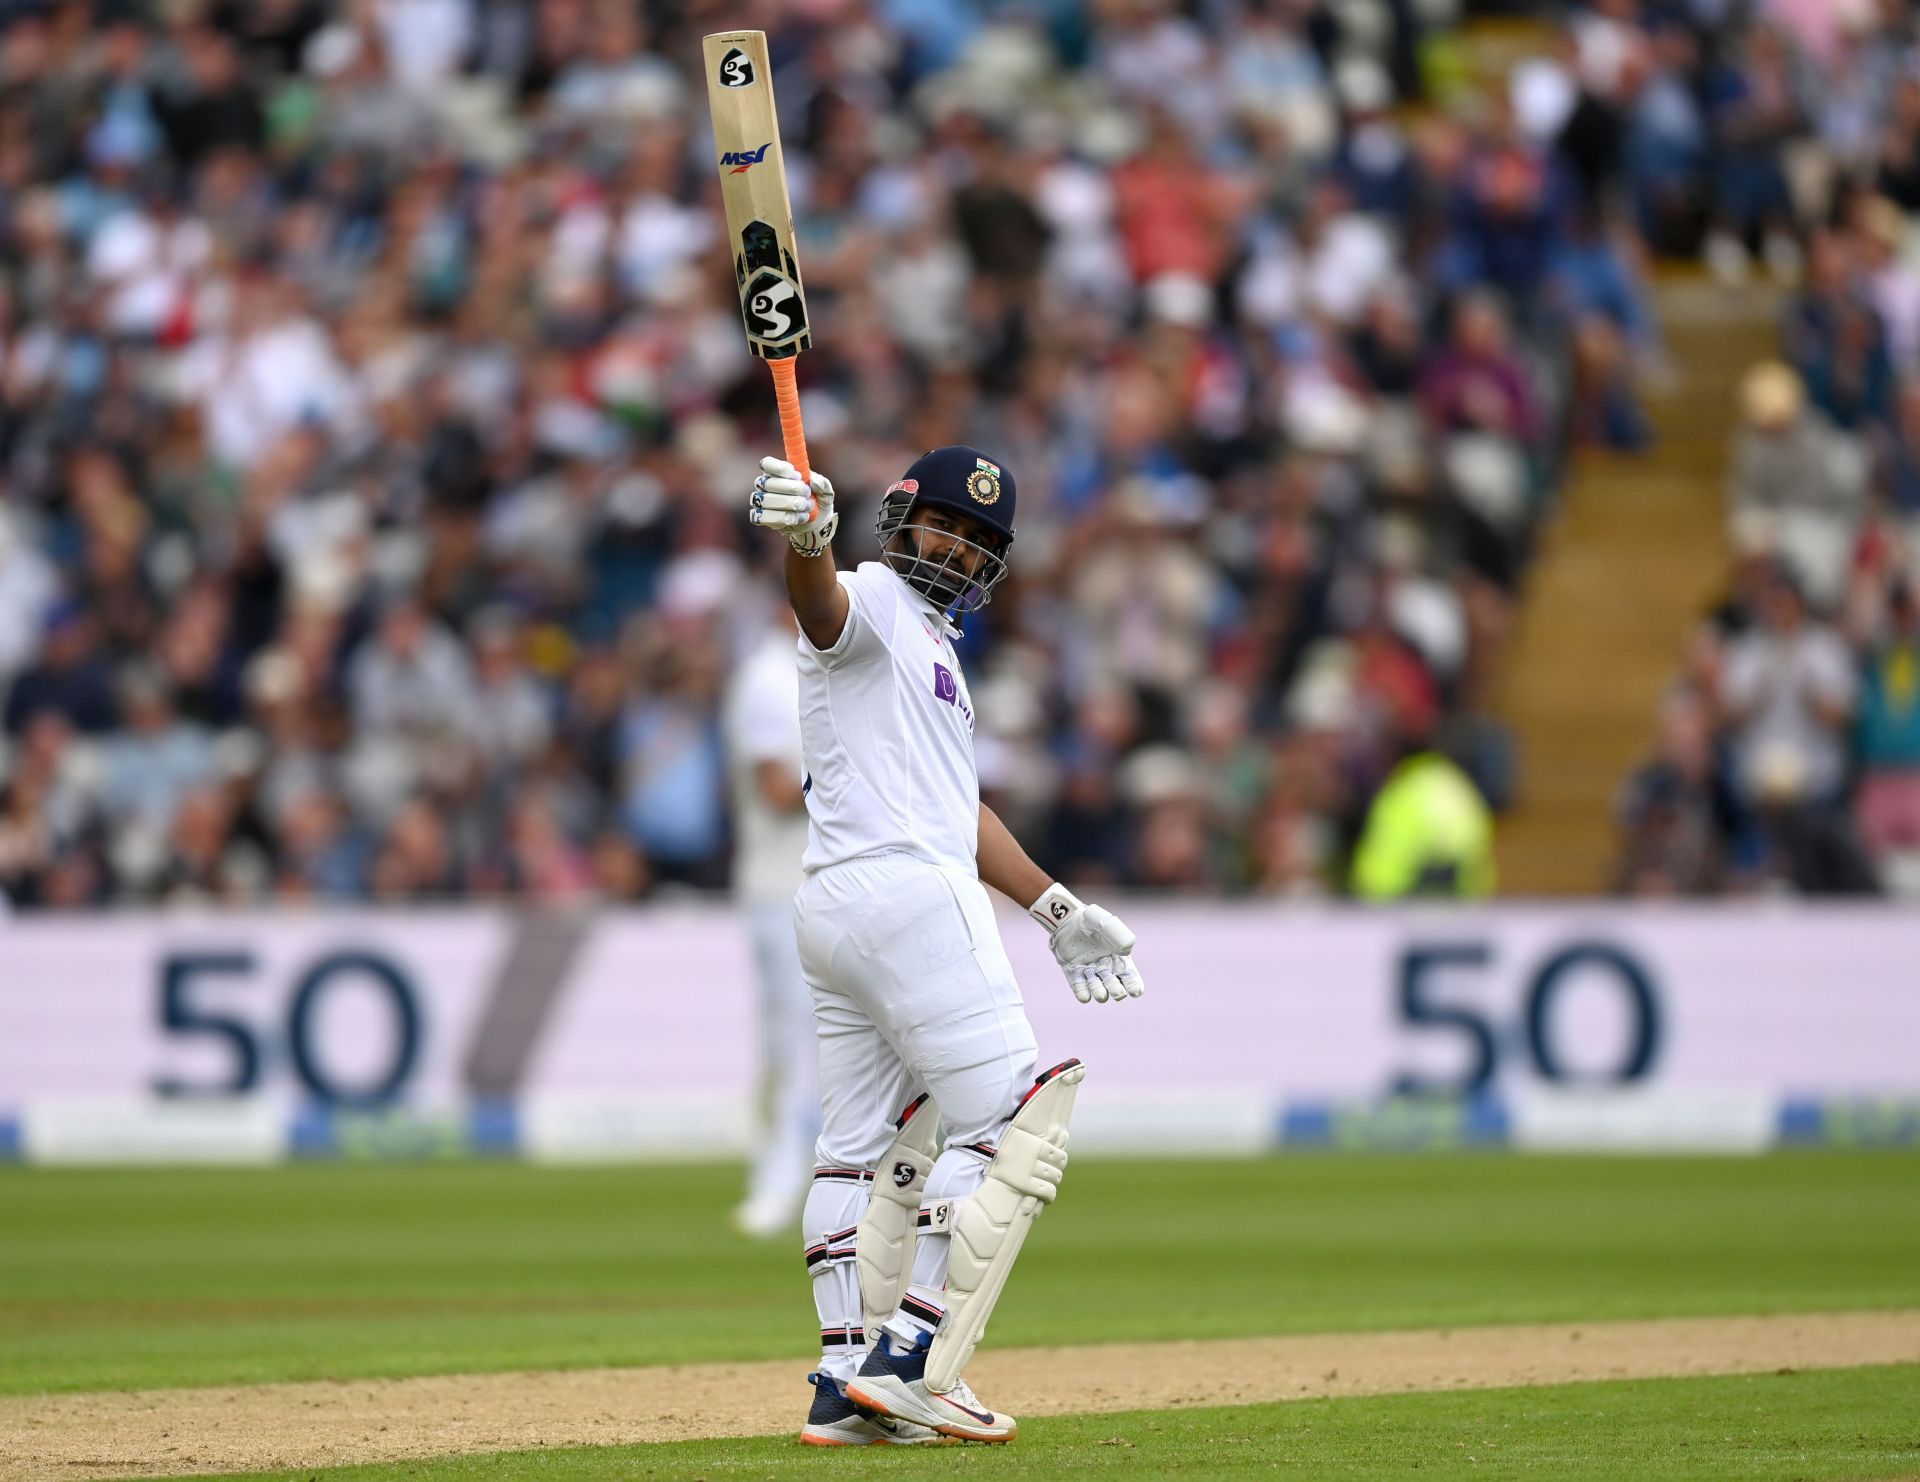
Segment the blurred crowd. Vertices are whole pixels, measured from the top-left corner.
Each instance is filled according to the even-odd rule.
[[[1661,362],[1640,262],[1647,243],[1783,262],[1792,219],[1774,163],[1781,138],[1827,137],[1837,168],[1880,171],[1891,200],[1920,205],[1912,136],[1882,137],[1916,100],[1892,27],[1834,41],[1878,87],[1804,99],[1795,54],[1705,6],[1605,0],[1566,19],[1564,52],[1478,88],[1442,0],[0,0],[0,891],[21,908],[205,899],[639,898],[664,886],[723,888],[730,865],[720,713],[729,669],[773,620],[780,546],[741,519],[756,459],[776,445],[769,378],[745,353],[722,234],[697,41],[714,28],[769,30],[816,347],[799,365],[813,456],[842,490],[844,561],[869,557],[876,495],[925,447],[969,441],[1017,469],[1022,496],[1012,578],[966,632],[983,789],[1049,870],[1088,883],[1297,896],[1491,888],[1484,818],[1511,790],[1511,742],[1484,713],[1534,536],[1571,449],[1646,442],[1635,379]],[[1890,370],[1878,404],[1858,382],[1859,336],[1896,285],[1843,223],[1809,263],[1806,334],[1827,358],[1807,411],[1906,457],[1898,374],[1920,333],[1920,303],[1873,341]],[[1460,855],[1422,853],[1433,809],[1462,820]]]
[[[1785,289],[1778,355],[1745,375],[1729,469],[1729,542],[1735,558],[1731,594],[1692,636],[1682,674],[1663,703],[1656,754],[1629,781],[1619,803],[1625,843],[1618,885],[1634,893],[1920,894],[1920,313],[1920,36],[1908,5],[1874,2],[1791,6],[1741,40],[1727,82],[1709,82],[1707,98],[1732,97],[1752,148],[1729,198],[1723,189],[1705,245],[1708,263],[1731,282],[1742,281],[1756,252]]]

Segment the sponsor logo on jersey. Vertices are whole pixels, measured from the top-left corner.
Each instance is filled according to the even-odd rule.
[[[771,140],[752,150],[723,152],[720,158],[721,167],[729,167],[729,173],[743,173],[754,165],[763,161],[772,144]]]
[[[974,726],[974,716],[969,705],[960,695],[958,683],[955,674],[943,664],[935,662],[933,691],[937,699],[954,706],[964,719],[970,733]]]
[[[749,87],[755,80],[753,63],[742,50],[736,47],[728,50],[722,58],[718,67],[718,80],[721,86],[729,88]]]

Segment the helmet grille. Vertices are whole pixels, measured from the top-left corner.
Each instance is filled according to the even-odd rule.
[[[914,495],[902,489],[889,492],[877,511],[875,529],[885,562],[912,588],[941,606],[942,610],[963,613],[974,612],[988,603],[992,588],[1006,575],[1007,565],[1004,555],[977,541],[912,521]],[[924,557],[911,547],[895,544],[895,537],[916,528],[940,536],[948,543],[940,556]],[[982,559],[976,574],[969,577],[963,560],[969,552],[978,552]]]

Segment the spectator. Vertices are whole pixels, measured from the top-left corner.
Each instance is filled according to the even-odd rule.
[[[484,765],[505,773],[526,765],[547,748],[552,732],[550,705],[542,686],[527,669],[524,652],[525,639],[516,615],[503,609],[490,609],[476,616],[469,626],[469,640],[473,646],[476,680],[473,701],[473,736]],[[539,824],[529,822],[528,832],[538,832]]]
[[[1539,431],[1538,415],[1526,370],[1513,351],[1506,318],[1498,299],[1489,291],[1465,294],[1454,312],[1449,343],[1432,357],[1421,380],[1422,405],[1433,425],[1445,432],[1483,433],[1525,446]]]
[[[468,656],[448,630],[433,621],[413,598],[394,599],[380,617],[375,635],[358,652],[346,676],[356,726],[371,735],[423,739],[468,735],[478,708]]]
[[[1860,773],[1854,808],[1860,832],[1868,851],[1885,866],[1898,854],[1906,866],[1903,880],[1913,871],[1909,861],[1920,857],[1920,599],[1910,581],[1897,581],[1890,596],[1888,630],[1871,646],[1864,661],[1854,742],[1854,759]]]
[[[1650,440],[1650,429],[1636,397],[1632,370],[1635,359],[1647,361],[1658,356],[1658,343],[1645,290],[1607,234],[1602,219],[1585,211],[1575,213],[1555,255],[1552,273],[1555,294],[1572,327],[1572,348],[1575,360],[1569,430],[1577,440],[1620,449],[1640,448]]]
[[[0,508],[0,685],[5,685],[34,662],[46,627],[46,617],[56,598],[57,588],[54,566],[20,529],[20,520],[10,511]]]
[[[17,734],[36,716],[46,711],[57,713],[82,732],[105,732],[118,717],[108,667],[99,650],[96,626],[90,614],[78,603],[67,599],[53,606],[46,615],[39,662],[20,675],[7,696],[7,730]]]
[[[263,141],[265,122],[258,95],[243,74],[240,54],[232,36],[210,25],[197,24],[185,28],[177,44],[183,67],[175,77],[175,87],[161,99],[162,120],[173,157],[189,172],[220,150],[252,151]]]
[[[1864,509],[1866,462],[1862,447],[1838,435],[1818,410],[1807,407],[1801,379],[1784,364],[1769,362],[1753,368],[1741,385],[1743,425],[1736,434],[1730,462],[1730,531],[1735,548],[1745,553],[1774,555],[1791,573],[1794,580],[1824,609],[1833,610],[1843,594],[1847,569]]]
[[[1492,894],[1496,877],[1492,846],[1493,818],[1479,792],[1457,765],[1440,753],[1416,749],[1398,764],[1372,802],[1354,859],[1352,888],[1358,897],[1375,902],[1430,896],[1475,899]]]
[[[1652,247],[1667,254],[1687,251],[1698,241],[1702,228],[1701,201],[1710,196],[1710,126],[1694,81],[1700,62],[1699,43],[1686,25],[1670,20],[1652,24],[1649,49],[1622,84],[1628,94],[1622,144],[1624,180],[1635,203],[1636,223]],[[1721,248],[1732,272],[1739,271],[1732,258]]]
[[[1879,448],[1880,460],[1879,483],[1884,492],[1888,513],[1910,531],[1920,531],[1920,377],[1906,382],[1901,391],[1894,423],[1881,440]]]
[[[366,894],[370,864],[366,839],[354,829],[341,801],[331,793],[317,790],[302,793],[286,805],[280,814],[276,840],[282,867],[274,888],[282,897],[350,901]]]
[[[1846,751],[1843,738],[1855,704],[1855,673],[1843,639],[1833,629],[1812,619],[1798,584],[1785,569],[1776,569],[1762,583],[1757,624],[1728,645],[1720,701],[1729,719],[1734,784],[1742,799],[1752,807],[1779,801],[1828,804],[1838,799],[1845,776]]]
[[[158,834],[167,833],[184,798],[213,778],[214,760],[211,738],[203,728],[177,716],[165,678],[155,669],[135,665],[122,678],[118,687],[122,730],[104,745],[100,800],[109,817],[132,821]]]
[[[1806,131],[1809,79],[1782,32],[1760,23],[1738,36],[1725,56],[1706,71],[1705,85],[1714,150],[1715,222],[1706,253],[1709,266],[1727,283],[1739,285],[1750,271],[1750,251],[1762,247],[1770,271],[1787,282],[1798,276],[1802,256],[1793,234],[1793,207],[1783,161],[1785,146]]]
[[[1568,202],[1557,160],[1539,142],[1526,138],[1505,97],[1495,97],[1487,127],[1475,141],[1464,165],[1443,264],[1449,286],[1496,285],[1523,303],[1532,305],[1550,265],[1553,249]]]
[[[1712,700],[1687,687],[1671,693],[1662,706],[1658,748],[1654,757],[1637,771],[1624,786],[1615,810],[1626,846],[1617,873],[1617,889],[1628,894],[1659,897],[1715,894],[1725,884],[1733,809],[1724,793],[1714,745]]]
[[[111,7],[93,28],[53,26],[34,9],[0,19],[0,672],[18,764],[0,801],[0,882],[16,902],[50,905],[132,898],[422,898],[467,893],[620,900],[725,882],[731,841],[714,718],[738,613],[771,581],[732,499],[774,423],[765,374],[742,347],[699,112],[699,6],[265,1],[167,15]],[[1621,237],[1666,206],[1616,191],[1677,191],[1697,162],[1684,135],[1704,52],[1611,2],[1566,34],[1593,112],[1623,112],[1661,148],[1616,162],[1491,114],[1424,106],[1417,6],[1365,28],[1314,2],[1188,6],[1125,0],[1016,35],[984,0],[904,1],[832,17],[790,7],[770,22],[810,291],[828,323],[801,371],[817,458],[842,484],[849,559],[867,538],[860,508],[923,446],[965,440],[996,448],[1022,473],[1022,564],[963,639],[1010,700],[980,744],[983,778],[1054,869],[1140,887],[1309,893],[1336,887],[1396,728],[1457,720],[1486,693],[1550,481],[1568,437],[1634,445],[1632,380],[1656,337]],[[1896,130],[1850,135],[1899,201],[1907,164]],[[1477,719],[1477,756],[1501,754],[1498,730]]]
[[[725,879],[727,830],[723,806],[723,755],[713,688],[716,679],[710,653],[670,645],[662,633],[648,659],[643,691],[629,704],[622,720],[620,740],[624,816],[632,839],[661,878],[715,889]]]
[[[1869,283],[1860,273],[1860,247],[1853,235],[1836,232],[1816,233],[1811,240],[1806,287],[1790,307],[1785,338],[1793,367],[1801,376],[1814,403],[1827,418],[1844,430],[1861,430],[1887,419],[1894,367],[1882,318],[1868,294]],[[1897,274],[1883,274],[1880,281],[1898,293]]]

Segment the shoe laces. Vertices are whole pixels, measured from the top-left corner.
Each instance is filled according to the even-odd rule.
[[[951,1390],[946,1393],[945,1398],[977,1411],[990,1411],[991,1408],[979,1400],[965,1380],[961,1378],[956,1380]]]

